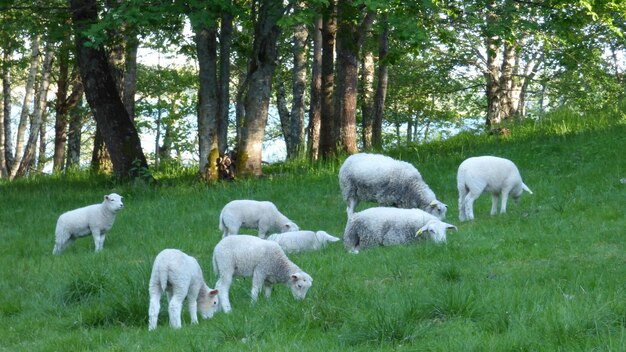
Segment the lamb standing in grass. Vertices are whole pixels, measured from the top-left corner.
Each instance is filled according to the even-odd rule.
[[[299,300],[304,298],[313,281],[312,277],[301,270],[297,265],[290,261],[281,248],[276,242],[264,240],[254,236],[245,235],[225,236],[216,246],[213,253],[213,266],[215,273],[220,276],[216,286],[219,292],[219,302],[223,311],[227,313],[231,311],[231,306],[229,300],[229,290],[234,276],[252,277],[252,288],[251,293],[252,301],[256,302],[260,288],[264,288],[266,298],[270,299],[272,285],[278,283],[285,283],[290,289],[294,297]]]
[[[219,229],[223,231],[223,237],[230,235],[236,235],[241,227],[252,228],[258,228],[258,233],[259,237],[264,239],[267,232],[274,231],[286,232],[299,230],[298,226],[292,221],[282,214],[278,210],[274,204],[268,201],[242,200],[234,200],[225,205],[221,212],[219,220]]]
[[[150,301],[149,310],[149,330],[155,330],[160,309],[161,292],[166,291],[168,299],[168,307],[170,326],[176,329],[181,328],[181,313],[183,300],[187,298],[192,325],[198,323],[197,312],[198,308],[204,319],[211,318],[218,308],[218,291],[210,288],[205,283],[201,269],[196,259],[177,249],[165,249],[158,254],[154,262],[150,279],[149,288]]]
[[[458,229],[453,225],[443,222],[436,217],[420,209],[407,209],[387,207],[373,207],[354,214],[348,219],[343,239],[345,248],[352,253],[358,253],[362,249],[378,246],[404,245],[421,240],[425,236],[421,235],[425,233],[437,243],[446,242],[446,229]]]
[[[326,246],[330,242],[336,242],[340,240],[339,238],[329,235],[326,231],[293,231],[284,233],[274,234],[268,237],[267,240],[277,242],[285,252],[294,252],[318,250]]]
[[[419,208],[444,220],[447,209],[447,205],[437,200],[435,194],[424,181],[418,170],[412,165],[403,161],[399,161],[387,156],[376,154],[360,153],[352,155],[346,159],[339,171],[339,179],[342,195],[347,204],[347,212],[350,217],[360,200],[374,201],[382,205],[403,208]]]
[[[98,252],[102,250],[106,234],[111,228],[115,220],[117,212],[124,207],[121,196],[115,193],[104,196],[104,201],[100,204],[96,204],[69,211],[61,215],[58,219],[55,232],[55,245],[53,250],[53,254],[59,254],[69,245],[74,242],[76,238],[85,236],[91,233],[94,239],[95,245],[95,251]]]
[[[492,202],[491,215],[497,214],[498,202],[501,197],[501,213],[505,213],[508,198],[510,194],[516,202],[525,190],[532,195],[532,192],[523,182],[517,166],[511,161],[507,159],[491,156],[481,156],[467,159],[460,164],[457,175],[457,186],[459,193],[459,219],[462,221],[474,219],[473,204],[476,199],[484,192],[492,192]]]

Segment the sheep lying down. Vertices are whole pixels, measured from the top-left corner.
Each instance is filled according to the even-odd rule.
[[[221,309],[227,313],[231,311],[231,307],[229,299],[229,290],[234,276],[252,277],[252,288],[251,293],[252,301],[256,302],[260,289],[264,288],[266,298],[270,299],[272,284],[283,283],[288,285],[295,299],[304,299],[313,282],[311,276],[303,271],[295,264],[289,260],[279,245],[275,242],[248,235],[240,235],[238,236],[226,236],[216,245],[213,254],[213,267],[215,272],[219,277],[216,287],[219,292],[219,300]]]
[[[437,243],[443,243],[447,242],[446,230],[451,229],[457,230],[456,226],[443,222],[436,217],[420,209],[407,209],[388,207],[373,207],[354,214],[349,218],[343,237],[345,248],[352,253],[357,253],[362,249],[380,246],[403,245],[420,241],[424,238],[430,238]]]
[[[208,287],[204,280],[202,271],[196,259],[177,249],[165,249],[156,256],[152,269],[149,286],[150,303],[149,308],[149,330],[155,330],[160,309],[160,299],[163,291],[167,292],[170,327],[177,329],[181,327],[181,313],[183,301],[187,299],[192,324],[198,324],[197,311],[198,309],[204,319],[211,318],[218,308],[218,291]]]
[[[282,232],[295,231],[299,230],[298,226],[292,221],[282,214],[272,202],[266,201],[244,200],[234,200],[225,205],[220,214],[219,223],[219,229],[223,231],[223,237],[230,235],[236,235],[241,227],[248,228],[258,228],[258,234],[260,238],[264,238],[269,231],[277,231]]]
[[[124,208],[123,197],[115,193],[104,196],[104,200],[101,204],[96,204],[72,210],[62,214],[58,219],[55,232],[55,245],[53,250],[53,254],[59,254],[79,237],[84,237],[91,233],[93,237],[95,245],[95,251],[98,252],[102,250],[106,234],[112,227],[116,217],[117,212]]]
[[[481,156],[467,159],[460,164],[457,175],[457,186],[459,194],[459,220],[464,221],[474,219],[473,202],[484,192],[490,192],[492,195],[492,202],[491,215],[497,214],[498,206],[498,202],[501,201],[501,206],[500,213],[506,213],[507,202],[509,195],[517,202],[525,190],[532,195],[532,192],[523,182],[519,171],[516,165],[511,161],[507,159],[491,156]]]
[[[311,251],[318,250],[326,246],[330,242],[338,242],[340,239],[331,235],[324,231],[291,231],[293,232],[288,232],[270,235],[266,240],[277,242],[285,252],[292,252]]]

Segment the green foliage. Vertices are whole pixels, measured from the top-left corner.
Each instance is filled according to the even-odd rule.
[[[402,148],[388,153],[416,165],[437,196],[449,205],[448,221],[457,225],[460,231],[448,233],[448,245],[437,245],[428,240],[417,245],[375,248],[350,256],[339,242],[317,252],[293,254],[289,257],[315,279],[305,301],[295,301],[284,284],[275,287],[270,301],[261,296],[255,305],[249,301],[250,279],[235,279],[230,292],[233,311],[191,326],[186,306],[183,310],[183,329],[176,331],[168,327],[167,304],[163,298],[157,331],[147,331],[148,283],[153,259],[163,248],[178,248],[198,258],[208,284],[213,287],[217,279],[211,268],[212,250],[221,237],[217,223],[220,210],[230,199],[269,199],[304,229],[322,229],[340,237],[346,222],[345,205],[340,194],[337,175],[341,160],[310,164],[301,159],[265,168],[266,177],[208,184],[196,181],[197,170],[172,167],[156,175],[159,185],[119,184],[107,177],[80,172],[2,182],[0,249],[0,340],[5,350],[169,351],[173,350],[360,351],[622,350],[626,342],[626,309],[624,217],[626,162],[622,155],[626,137],[626,107],[622,104],[590,116],[562,109],[539,120],[509,125],[510,137],[464,133],[444,141]],[[490,199],[486,194],[475,202],[476,220],[470,223],[457,222],[456,167],[466,157],[488,154],[514,159],[533,193],[510,205],[507,214],[489,217]],[[60,256],[52,256],[54,225],[61,212],[101,201],[103,195],[114,191],[125,197],[125,205],[108,236],[102,252],[94,254],[92,238],[80,238]]]

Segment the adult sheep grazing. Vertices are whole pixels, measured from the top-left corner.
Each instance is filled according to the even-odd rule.
[[[492,202],[491,215],[497,214],[498,202],[500,199],[501,203],[500,213],[505,213],[507,202],[509,195],[517,202],[525,190],[532,195],[532,192],[523,182],[517,166],[511,161],[507,159],[491,156],[480,156],[466,159],[459,165],[457,176],[457,186],[459,193],[459,220],[464,221],[474,219],[473,204],[476,199],[484,192],[488,192],[492,193]]]
[[[256,302],[260,288],[264,288],[266,298],[270,299],[272,285],[278,283],[285,283],[290,289],[294,297],[299,300],[304,298],[313,281],[310,275],[301,270],[297,265],[290,261],[281,248],[276,242],[264,240],[254,236],[245,235],[225,236],[216,246],[213,253],[213,267],[215,272],[219,277],[216,287],[219,291],[219,300],[222,310],[227,313],[231,311],[231,307],[229,299],[229,290],[234,276],[252,277],[252,288],[251,293],[252,301]]]
[[[266,201],[244,200],[234,200],[225,205],[220,214],[219,223],[219,229],[223,231],[223,237],[230,235],[236,235],[241,227],[252,228],[258,228],[258,234],[260,238],[265,238],[266,233],[273,230],[282,232],[295,231],[299,230],[298,226],[292,221],[282,214],[272,202]]]
[[[290,252],[311,251],[318,250],[326,246],[330,242],[338,242],[340,239],[331,235],[324,231],[293,231],[290,232],[275,234],[269,236],[266,240],[277,242],[285,252]]]
[[[347,204],[347,212],[350,217],[360,200],[375,201],[380,205],[404,208],[419,208],[443,220],[447,210],[447,205],[437,200],[435,194],[425,182],[417,169],[412,165],[403,161],[399,161],[387,156],[376,154],[360,153],[349,156],[340,168],[339,175],[340,186],[343,197]]]
[[[446,242],[446,229],[457,229],[456,226],[443,222],[436,217],[420,209],[407,209],[388,207],[374,207],[355,213],[349,217],[343,237],[345,248],[352,253],[358,253],[360,249],[364,249],[376,246],[402,245],[416,242],[427,236],[437,243]]]
[[[95,243],[95,251],[98,252],[102,250],[106,234],[111,229],[116,217],[117,212],[124,207],[123,201],[123,197],[115,193],[104,196],[104,200],[101,204],[96,204],[80,208],[63,213],[58,219],[55,232],[55,245],[53,250],[53,254],[59,254],[69,245],[74,242],[76,238],[83,237],[91,233]]]
[[[154,330],[157,325],[158,316],[160,309],[161,292],[166,291],[168,299],[168,307],[170,326],[178,330],[181,326],[181,313],[183,300],[187,298],[192,325],[198,323],[197,312],[198,308],[204,319],[211,318],[218,308],[218,291],[210,288],[205,283],[201,269],[196,259],[177,249],[165,249],[156,256],[153,266],[149,284],[150,303],[149,308],[149,330]]]

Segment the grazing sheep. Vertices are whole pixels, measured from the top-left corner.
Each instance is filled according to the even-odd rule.
[[[427,233],[436,243],[446,242],[446,229],[458,229],[453,225],[443,222],[436,217],[420,209],[407,209],[387,207],[374,207],[355,213],[349,217],[343,237],[345,248],[352,253],[358,253],[359,249],[363,249],[380,245],[384,246],[401,245],[419,241],[423,238],[423,233]]]
[[[252,301],[256,302],[260,288],[264,288],[266,298],[270,299],[272,285],[278,283],[285,283],[290,289],[294,297],[299,300],[304,299],[308,290],[312,286],[313,278],[301,270],[297,265],[290,261],[281,248],[276,242],[264,240],[254,236],[246,235],[238,236],[225,236],[216,246],[213,253],[213,266],[215,273],[220,276],[215,287],[219,290],[219,300],[222,310],[227,313],[231,311],[231,306],[229,300],[229,290],[234,275],[252,277],[252,288],[251,293]]]
[[[240,227],[257,228],[259,237],[264,239],[267,232],[274,230],[282,232],[295,231],[299,230],[297,225],[281,213],[278,210],[274,204],[268,201],[242,200],[234,200],[225,205],[221,212],[219,222],[219,229],[223,231],[223,237],[238,234]]]
[[[284,233],[274,234],[268,237],[267,240],[277,242],[285,252],[295,252],[317,250],[321,249],[329,242],[336,242],[340,240],[339,238],[329,235],[326,231],[294,231]]]
[[[443,220],[447,210],[447,205],[437,200],[435,194],[424,181],[421,175],[413,165],[403,161],[399,161],[387,156],[376,154],[360,153],[352,155],[346,159],[339,171],[339,181],[343,197],[347,204],[347,212],[350,217],[360,200],[374,201],[382,205],[403,208],[419,208]]]
[[[166,291],[168,299],[168,307],[170,326],[176,329],[181,328],[181,313],[183,301],[187,298],[192,325],[198,323],[197,308],[204,319],[211,318],[218,308],[218,291],[208,287],[204,281],[202,271],[196,259],[177,249],[165,249],[156,256],[152,269],[149,286],[150,303],[149,308],[149,330],[154,330],[157,325],[158,316],[160,309],[161,292]]]
[[[505,213],[508,198],[510,194],[516,202],[525,190],[532,195],[532,191],[523,183],[518,169],[514,163],[507,159],[491,156],[469,157],[459,165],[457,176],[457,186],[459,193],[459,219],[462,221],[474,219],[473,204],[476,199],[484,192],[488,192],[492,193],[492,202],[491,215],[497,214],[497,207],[499,198],[501,198],[501,213]]]
[[[62,214],[58,219],[55,232],[55,245],[53,250],[53,254],[59,254],[78,237],[83,237],[91,233],[94,239],[95,245],[95,251],[98,252],[102,250],[106,234],[111,228],[115,220],[117,212],[124,207],[121,196],[115,193],[104,196],[104,201],[100,204],[96,204],[72,210]]]

